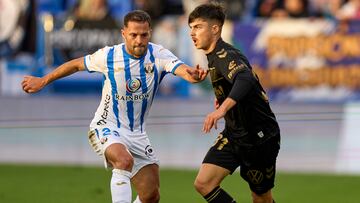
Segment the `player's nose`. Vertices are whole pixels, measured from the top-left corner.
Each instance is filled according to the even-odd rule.
[[[191,29],[190,34],[191,37],[194,37],[195,35],[195,31],[194,33],[193,29]]]

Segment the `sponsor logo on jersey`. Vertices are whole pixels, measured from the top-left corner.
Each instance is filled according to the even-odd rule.
[[[143,94],[139,94],[127,95],[120,95],[116,94],[115,96],[116,100],[125,101],[136,101],[141,100],[148,99],[150,95],[147,93]]]
[[[230,62],[228,66],[229,71],[230,70],[234,69],[237,65],[235,61],[234,60]]]
[[[253,183],[254,184],[260,184],[262,181],[264,176],[262,172],[258,170],[249,170],[247,173],[247,174],[249,181]]]
[[[126,90],[130,93],[135,93],[141,86],[141,80],[137,78],[133,79],[131,79],[127,80],[126,85]]]
[[[236,73],[241,70],[245,68],[245,65],[243,64],[238,65],[234,62],[232,65],[230,61],[229,68],[230,72],[228,74],[228,78],[231,79],[232,79],[232,78],[235,74]]]
[[[153,156],[154,152],[154,151],[151,145],[147,145],[145,149],[145,155],[149,157]]]
[[[123,181],[121,182],[117,182],[116,184],[117,186],[126,185],[127,183]]]
[[[109,105],[111,97],[109,97],[111,96],[107,94],[105,97],[103,112],[101,116],[101,118],[97,123],[97,125],[104,125],[108,122],[106,120],[108,116],[109,110],[110,105]]]
[[[144,63],[145,71],[145,72],[149,74],[152,73],[153,73],[154,69],[154,63],[146,63],[145,65]]]

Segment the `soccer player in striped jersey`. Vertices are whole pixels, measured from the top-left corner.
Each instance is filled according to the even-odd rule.
[[[124,27],[121,31],[124,43],[117,45],[103,48],[90,55],[69,61],[63,64],[50,73],[41,78],[30,76],[25,76],[22,84],[24,92],[35,93],[53,81],[72,74],[78,71],[98,72],[104,75],[104,79],[101,102],[90,125],[89,141],[95,152],[104,157],[106,167],[112,168],[111,189],[112,201],[118,203],[131,203],[131,182],[139,195],[134,202],[151,203],[159,202],[159,172],[158,161],[146,133],[146,118],[160,83],[164,76],[169,73],[179,76],[192,83],[200,82],[205,79],[208,72],[198,67],[192,68],[186,65],[168,50],[162,46],[149,42],[151,35],[151,20],[148,14],[143,11],[136,10],[127,14],[124,19]]]

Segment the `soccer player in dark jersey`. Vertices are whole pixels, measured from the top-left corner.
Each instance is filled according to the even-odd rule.
[[[220,133],[215,142],[206,155],[194,183],[196,189],[209,203],[232,203],[236,201],[220,187],[222,180],[240,166],[240,175],[248,184],[252,192],[253,203],[270,203],[274,202],[271,190],[274,186],[276,160],[280,147],[280,130],[274,114],[271,109],[266,94],[246,57],[237,49],[222,40],[221,33],[225,17],[222,7],[216,4],[203,4],[194,9],[189,16],[188,22],[191,30],[191,37],[197,49],[202,49],[207,56],[209,72],[216,98],[214,111],[206,116],[203,127],[204,133],[209,133],[213,127],[217,130],[217,121],[224,117],[225,121],[225,129]]]

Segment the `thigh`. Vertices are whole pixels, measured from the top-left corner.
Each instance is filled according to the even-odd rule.
[[[196,178],[196,182],[203,184],[201,185],[206,185],[207,189],[208,187],[210,191],[207,192],[209,192],[214,188],[220,184],[225,177],[230,174],[230,170],[227,169],[213,164],[203,163],[200,168]]]
[[[257,194],[263,194],[267,192],[274,187],[274,183],[276,170],[276,161],[279,150],[278,138],[274,137],[269,140],[261,145],[253,149],[245,150],[242,153],[242,161],[240,173],[243,179],[247,181],[252,191]]]
[[[142,167],[131,179],[131,181],[135,188],[139,196],[145,196],[148,194],[158,191],[160,186],[159,179],[159,168],[157,164],[152,164]]]
[[[158,165],[159,161],[152,146],[148,137],[145,133],[144,135],[138,135],[131,138],[131,144],[129,149],[134,159],[134,165],[132,170],[132,174],[133,176],[137,174],[139,170],[148,165],[154,164]]]
[[[125,132],[121,132],[118,128],[111,126],[102,126],[104,127],[93,128],[89,129],[94,132],[98,141],[100,150],[101,150],[101,154],[103,154],[104,162],[106,168],[114,168],[116,162],[127,161],[125,160],[131,161],[128,159],[132,159],[132,157],[129,151],[128,152],[129,145],[130,147],[127,137],[127,133]]]
[[[107,168],[114,168],[126,170],[131,171],[133,166],[133,158],[126,147],[126,146],[120,143],[113,143],[106,148],[105,153],[105,159],[107,166]]]

